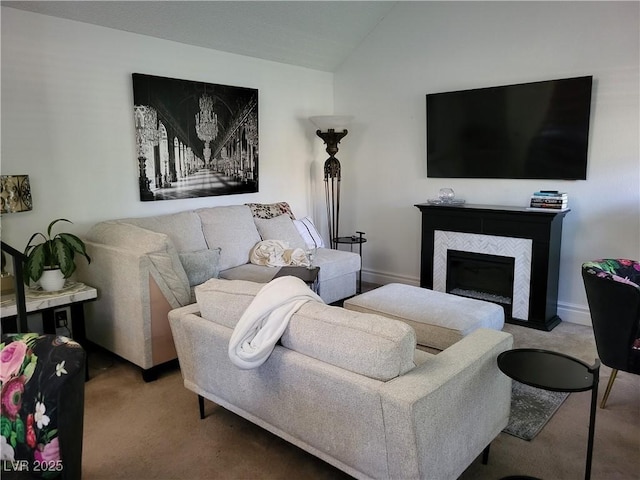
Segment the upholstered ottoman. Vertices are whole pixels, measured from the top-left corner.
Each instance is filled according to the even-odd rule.
[[[504,311],[502,307],[494,303],[462,297],[404,284],[391,283],[344,301],[344,308],[365,313],[372,313],[403,321],[414,328],[419,345],[443,350],[478,328],[502,329],[504,325]]]

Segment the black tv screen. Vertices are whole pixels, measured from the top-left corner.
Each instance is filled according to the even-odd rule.
[[[588,143],[592,85],[593,76],[581,77],[452,92],[427,94],[426,99],[427,129],[427,176],[438,178],[488,178],[586,180]]]

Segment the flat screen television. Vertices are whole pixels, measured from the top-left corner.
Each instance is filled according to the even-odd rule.
[[[490,178],[586,180],[592,86],[593,76],[581,77],[432,94],[426,94],[427,136],[427,176],[437,178]]]

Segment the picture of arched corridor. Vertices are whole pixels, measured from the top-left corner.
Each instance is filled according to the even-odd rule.
[[[134,100],[134,120],[137,148],[137,156],[140,197],[141,201],[150,201],[258,192],[258,91],[254,89],[174,79],[141,74],[133,74]]]

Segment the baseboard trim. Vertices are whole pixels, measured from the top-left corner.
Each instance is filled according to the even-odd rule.
[[[383,285],[391,283],[401,283],[415,286],[419,286],[420,284],[419,278],[412,277],[394,274],[392,273],[367,270],[362,269],[362,281],[365,282],[379,284]]]
[[[581,306],[573,304],[563,303],[558,303],[557,314],[564,322],[574,323],[586,326],[592,326],[590,311],[589,312],[588,306]]]

